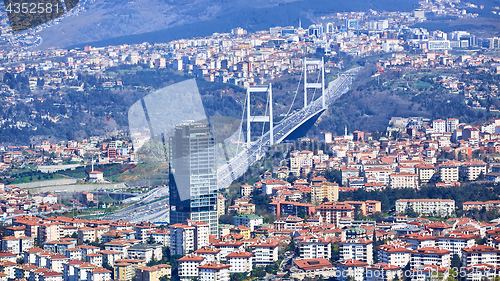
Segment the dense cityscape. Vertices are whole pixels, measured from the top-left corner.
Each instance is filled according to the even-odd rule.
[[[417,281],[498,280],[500,273],[500,38],[476,29],[445,31],[428,27],[442,20],[481,20],[485,13],[500,18],[500,7],[453,0],[425,0],[411,12],[345,12],[318,17],[313,25],[277,27],[252,33],[240,27],[202,38],[180,39],[165,43],[148,43],[100,47],[36,49],[43,41],[38,32],[85,11],[86,0],[61,18],[21,33],[13,33],[4,11],[0,14],[0,159],[0,281],[165,281],[169,280],[230,281],[257,280]],[[394,96],[400,111],[384,110],[383,130],[366,122],[332,122],[333,108],[354,103],[349,95],[373,92]],[[176,111],[147,96],[187,79],[195,79],[201,93],[199,101],[207,112]],[[216,127],[216,117],[236,116],[237,129],[227,133],[227,125]],[[365,106],[353,114],[359,119],[370,120],[382,115]],[[169,119],[159,123],[151,104],[156,103]],[[250,99],[252,91],[267,93],[267,99]],[[139,115],[130,114],[137,103],[142,108]],[[136,130],[137,116],[142,117],[141,130]],[[308,98],[308,88],[316,89]],[[259,128],[249,122],[264,123]],[[234,133],[238,139],[226,137]]]

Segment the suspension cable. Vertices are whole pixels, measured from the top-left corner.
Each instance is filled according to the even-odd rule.
[[[291,111],[297,96],[300,85],[302,79],[302,75],[304,70],[302,67],[302,72],[300,76],[298,85],[297,86],[297,91],[296,89],[295,94],[289,109],[287,113],[281,121],[281,122],[287,118],[290,112]]]
[[[238,155],[239,151],[239,149],[241,137],[243,126],[243,119],[245,112],[247,101],[248,95],[245,95],[243,111],[242,112],[241,123],[237,140],[237,148],[235,152],[235,158]],[[247,130],[249,129],[248,127]],[[248,116],[247,118],[249,118]]]
[[[264,116],[268,115],[267,114],[269,103],[269,93],[267,96],[265,111]],[[265,123],[266,122],[263,122],[262,132],[261,134],[261,138],[264,135]],[[272,125],[270,121],[269,124],[270,122],[270,126],[274,125],[273,124]],[[268,119],[271,120],[271,119],[272,118]]]

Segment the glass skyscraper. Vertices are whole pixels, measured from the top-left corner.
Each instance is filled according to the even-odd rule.
[[[184,123],[175,127],[174,135],[169,139],[169,154],[171,174],[170,183],[170,205],[171,207],[170,218],[170,224],[181,223],[188,219],[196,221],[208,223],[210,226],[210,234],[214,235],[218,235],[217,194],[218,189],[217,182],[216,147],[208,122],[204,121],[200,122],[194,122]]]

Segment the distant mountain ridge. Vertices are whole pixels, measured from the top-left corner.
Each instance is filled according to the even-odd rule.
[[[346,11],[367,11],[371,9],[379,11],[411,11],[418,5],[418,0],[364,0],[342,1],[320,0],[276,0],[272,1],[258,0],[253,1],[239,0],[232,1],[226,0],[189,0],[185,1],[163,0],[141,0],[124,3],[120,0],[98,0],[92,3],[88,3],[84,11],[77,16],[65,18],[60,24],[47,28],[40,33],[44,40],[38,48],[81,46],[89,44],[93,46],[102,46],[123,44],[168,42],[176,39],[197,37],[210,35],[216,32],[227,32],[236,27],[242,27],[250,31],[265,30],[271,27],[292,25],[297,26],[300,18],[304,26],[309,26],[317,16]]]

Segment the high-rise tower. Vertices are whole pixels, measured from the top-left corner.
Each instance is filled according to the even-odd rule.
[[[208,122],[196,122],[186,123],[176,126],[174,135],[170,138],[169,145],[169,154],[171,174],[170,185],[170,203],[171,207],[170,218],[170,224],[183,223],[187,218],[196,221],[208,223],[210,227],[210,235],[217,235],[218,229],[217,200],[217,193],[218,189],[217,182],[216,147],[210,129]]]

